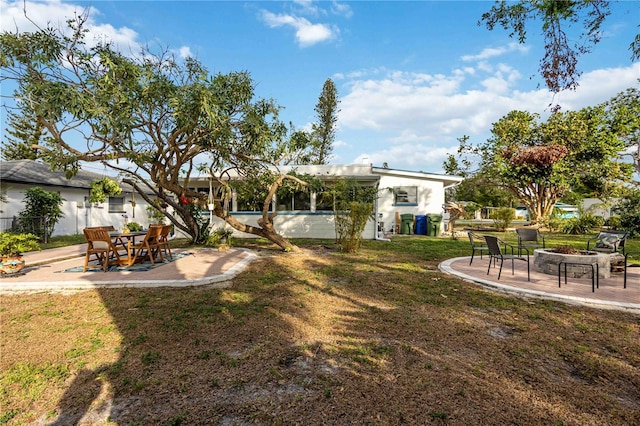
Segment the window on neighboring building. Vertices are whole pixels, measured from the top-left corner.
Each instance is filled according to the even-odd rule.
[[[109,212],[112,213],[123,213],[125,212],[124,205],[124,197],[109,197],[108,201],[109,207]]]
[[[400,186],[393,188],[394,196],[394,204],[402,205],[403,204],[417,204],[417,186]]]

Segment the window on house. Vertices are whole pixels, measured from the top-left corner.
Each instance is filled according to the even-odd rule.
[[[405,204],[417,204],[417,186],[400,186],[393,188],[394,196],[394,204],[400,205]]]
[[[324,192],[320,192],[316,194],[316,206],[315,210],[318,211],[333,211],[333,202],[331,197],[326,195],[325,194]]]
[[[277,202],[277,211],[308,211],[311,209],[310,194],[307,192],[301,191],[291,195],[278,197]]]
[[[109,209],[109,213],[123,213],[125,212],[124,205],[124,197],[109,197],[108,201]]]
[[[236,197],[237,203],[237,212],[257,212],[262,211],[264,200],[261,194],[248,194],[234,193],[233,197]],[[272,203],[271,205],[270,203],[268,211],[273,211]]]

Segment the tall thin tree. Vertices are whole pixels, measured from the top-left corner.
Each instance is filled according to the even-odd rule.
[[[336,134],[336,128],[339,101],[336,86],[329,77],[324,83],[322,91],[315,109],[318,121],[312,125],[313,147],[311,158],[311,164],[327,164],[330,159]]]

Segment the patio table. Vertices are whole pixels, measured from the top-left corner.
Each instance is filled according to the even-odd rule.
[[[129,246],[134,246],[136,237],[145,236],[148,231],[134,231],[126,232],[114,231],[110,231],[109,234],[115,244],[121,246],[129,254]],[[127,254],[126,258],[122,258],[121,265],[128,265],[129,259]],[[125,244],[125,238],[127,241]],[[134,250],[133,254],[136,252]]]

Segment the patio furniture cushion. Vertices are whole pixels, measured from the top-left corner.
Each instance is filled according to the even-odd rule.
[[[615,250],[616,246],[620,241],[622,239],[622,235],[618,234],[600,233],[597,239],[595,244],[595,248],[603,248],[613,250]]]
[[[593,250],[603,252],[615,252],[620,251],[623,255],[625,252],[625,244],[628,233],[624,232],[620,232],[613,231],[609,232],[600,232],[596,238],[593,238],[587,241],[587,250],[591,250],[591,242],[596,242],[593,246]]]

